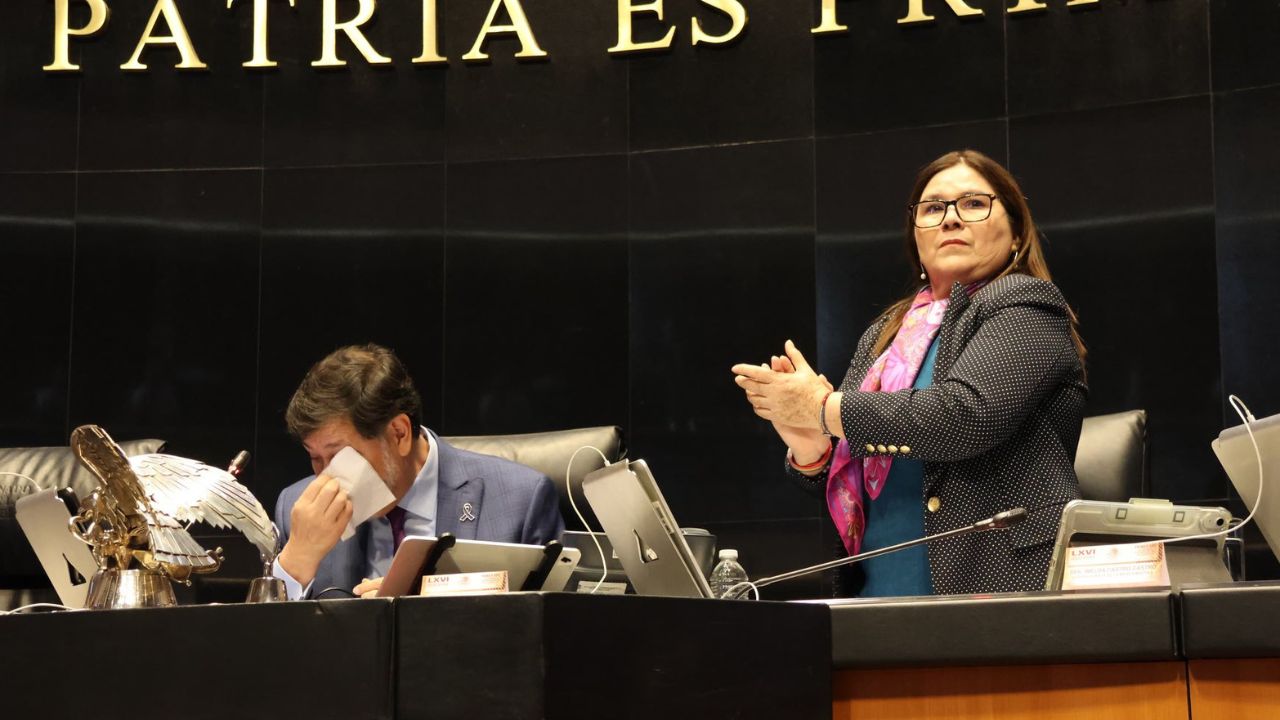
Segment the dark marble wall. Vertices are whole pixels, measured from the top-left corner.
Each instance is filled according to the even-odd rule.
[[[781,479],[781,445],[747,409],[727,370],[735,361],[764,359],[792,337],[829,376],[840,377],[862,327],[912,280],[901,250],[901,209],[913,170],[941,152],[973,146],[1008,164],[1019,178],[1046,235],[1054,275],[1079,312],[1090,352],[1091,414],[1143,406],[1150,412],[1155,495],[1196,502],[1230,494],[1207,444],[1228,419],[1225,394],[1241,394],[1259,416],[1280,412],[1280,384],[1268,356],[1280,337],[1279,307],[1280,215],[1280,5],[1226,0],[1130,0],[1006,17],[998,0],[968,0],[986,16],[960,21],[939,1],[925,0],[936,23],[899,27],[905,1],[837,1],[848,34],[815,36],[817,0],[744,0],[751,22],[730,46],[689,45],[691,17],[715,33],[728,27],[722,15],[693,0],[666,0],[664,21],[638,14],[635,35],[650,40],[677,26],[671,51],[622,57],[604,52],[617,41],[615,1],[522,3],[548,59],[519,62],[513,37],[491,39],[489,63],[461,63],[486,15],[487,0],[440,0],[442,66],[411,65],[421,46],[418,0],[383,0],[365,34],[394,64],[373,68],[340,40],[348,68],[318,70],[320,2],[271,3],[272,71],[249,70],[251,2],[177,0],[207,72],[175,72],[173,49],[148,50],[149,73],[121,72],[154,6],[144,0],[110,0],[111,20],[98,38],[72,41],[81,74],[47,75],[53,20],[48,0],[12,0],[0,7],[0,319],[6,350],[0,381],[0,444],[62,444],[76,423],[99,422],[119,437],[163,436],[173,452],[220,464],[243,447],[256,453],[247,482],[270,505],[280,487],[309,472],[305,456],[282,431],[282,408],[307,366],[336,345],[374,340],[395,347],[410,365],[427,404],[426,421],[444,434],[523,432],[613,423],[627,428],[633,456],[648,458],[680,519],[714,529],[756,575],[826,557],[829,539],[822,505]],[[782,593],[818,593],[817,580]]]

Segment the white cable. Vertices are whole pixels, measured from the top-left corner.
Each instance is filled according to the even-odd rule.
[[[0,475],[8,476],[12,476],[22,478],[27,480],[38,485],[37,481],[29,476],[20,473],[5,471],[0,471]]]
[[[734,597],[743,586],[749,587],[755,594],[755,600],[760,601],[760,592],[755,582],[749,580],[736,583],[725,590],[720,597],[720,599],[739,599]]]
[[[1125,547],[1156,544],[1166,544],[1202,539],[1210,539],[1229,534],[1243,527],[1251,522],[1261,502],[1263,491],[1263,464],[1260,450],[1250,424],[1257,421],[1245,404],[1236,395],[1229,395],[1229,402],[1240,418],[1254,448],[1258,466],[1258,492],[1254,503],[1247,516],[1237,524],[1233,526],[1228,523],[1227,527],[1219,531],[1173,538],[1167,538],[1117,544],[1118,547]]]
[[[571,484],[571,472],[573,464],[579,452],[588,449],[596,451],[600,456],[605,466],[611,465],[604,453],[599,449],[593,446],[584,445],[575,450],[569,460],[565,478],[565,487],[569,497],[571,506],[577,518],[581,523],[597,548],[601,562],[602,574],[599,580],[589,593],[594,595],[607,579],[607,561],[601,545],[597,536],[591,529],[584,516],[577,506],[574,496],[573,488]]]
[[[6,611],[0,610],[0,615],[17,614],[21,614],[28,610],[43,608],[72,611],[77,611],[81,609],[75,608],[55,603],[34,603]]]

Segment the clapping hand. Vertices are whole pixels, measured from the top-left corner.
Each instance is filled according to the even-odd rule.
[[[788,339],[785,347],[786,355],[771,357],[769,365],[740,364],[733,366],[735,381],[744,391],[756,414],[772,422],[775,430],[798,458],[819,457],[829,446],[829,441],[820,429],[819,411],[823,400],[834,388],[824,375],[815,373],[795,345]]]

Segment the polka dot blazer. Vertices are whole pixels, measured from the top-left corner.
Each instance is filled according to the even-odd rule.
[[[1080,496],[1073,465],[1087,389],[1082,364],[1070,336],[1067,304],[1054,284],[1024,275],[1010,275],[993,281],[970,297],[956,284],[940,329],[933,386],[890,393],[865,393],[857,390],[874,358],[871,353],[883,323],[874,323],[863,336],[841,385],[843,427],[854,457],[882,454],[923,460],[925,473],[920,501],[926,535],[956,529],[1014,507],[1026,507],[1029,518],[1011,530],[986,532],[929,543],[928,553],[933,589],[939,594],[1042,590],[1063,504]],[[790,477],[820,495],[825,491],[826,473],[809,478],[788,467]],[[836,594],[847,594],[855,589],[857,574],[845,572],[837,576]]]

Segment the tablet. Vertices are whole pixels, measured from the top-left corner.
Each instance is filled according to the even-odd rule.
[[[439,558],[433,574],[508,571],[508,588],[520,590],[531,573],[539,571],[547,555],[546,546],[469,540],[456,540]],[[378,597],[395,597],[419,594],[419,578],[423,564],[439,539],[425,536],[406,536],[395,554],[391,566],[378,591]],[[564,588],[581,556],[578,550],[562,547],[539,590],[558,591]]]
[[[1061,590],[1068,550],[1072,547],[1148,541],[1213,533],[1226,528],[1231,520],[1231,513],[1220,507],[1179,506],[1161,499],[1134,499],[1126,503],[1076,500],[1068,503],[1064,508],[1045,588],[1051,590]],[[1225,539],[1220,536],[1179,543],[1166,547],[1171,578],[1175,578],[1175,586],[1184,582],[1229,582],[1231,578],[1223,560]]]

